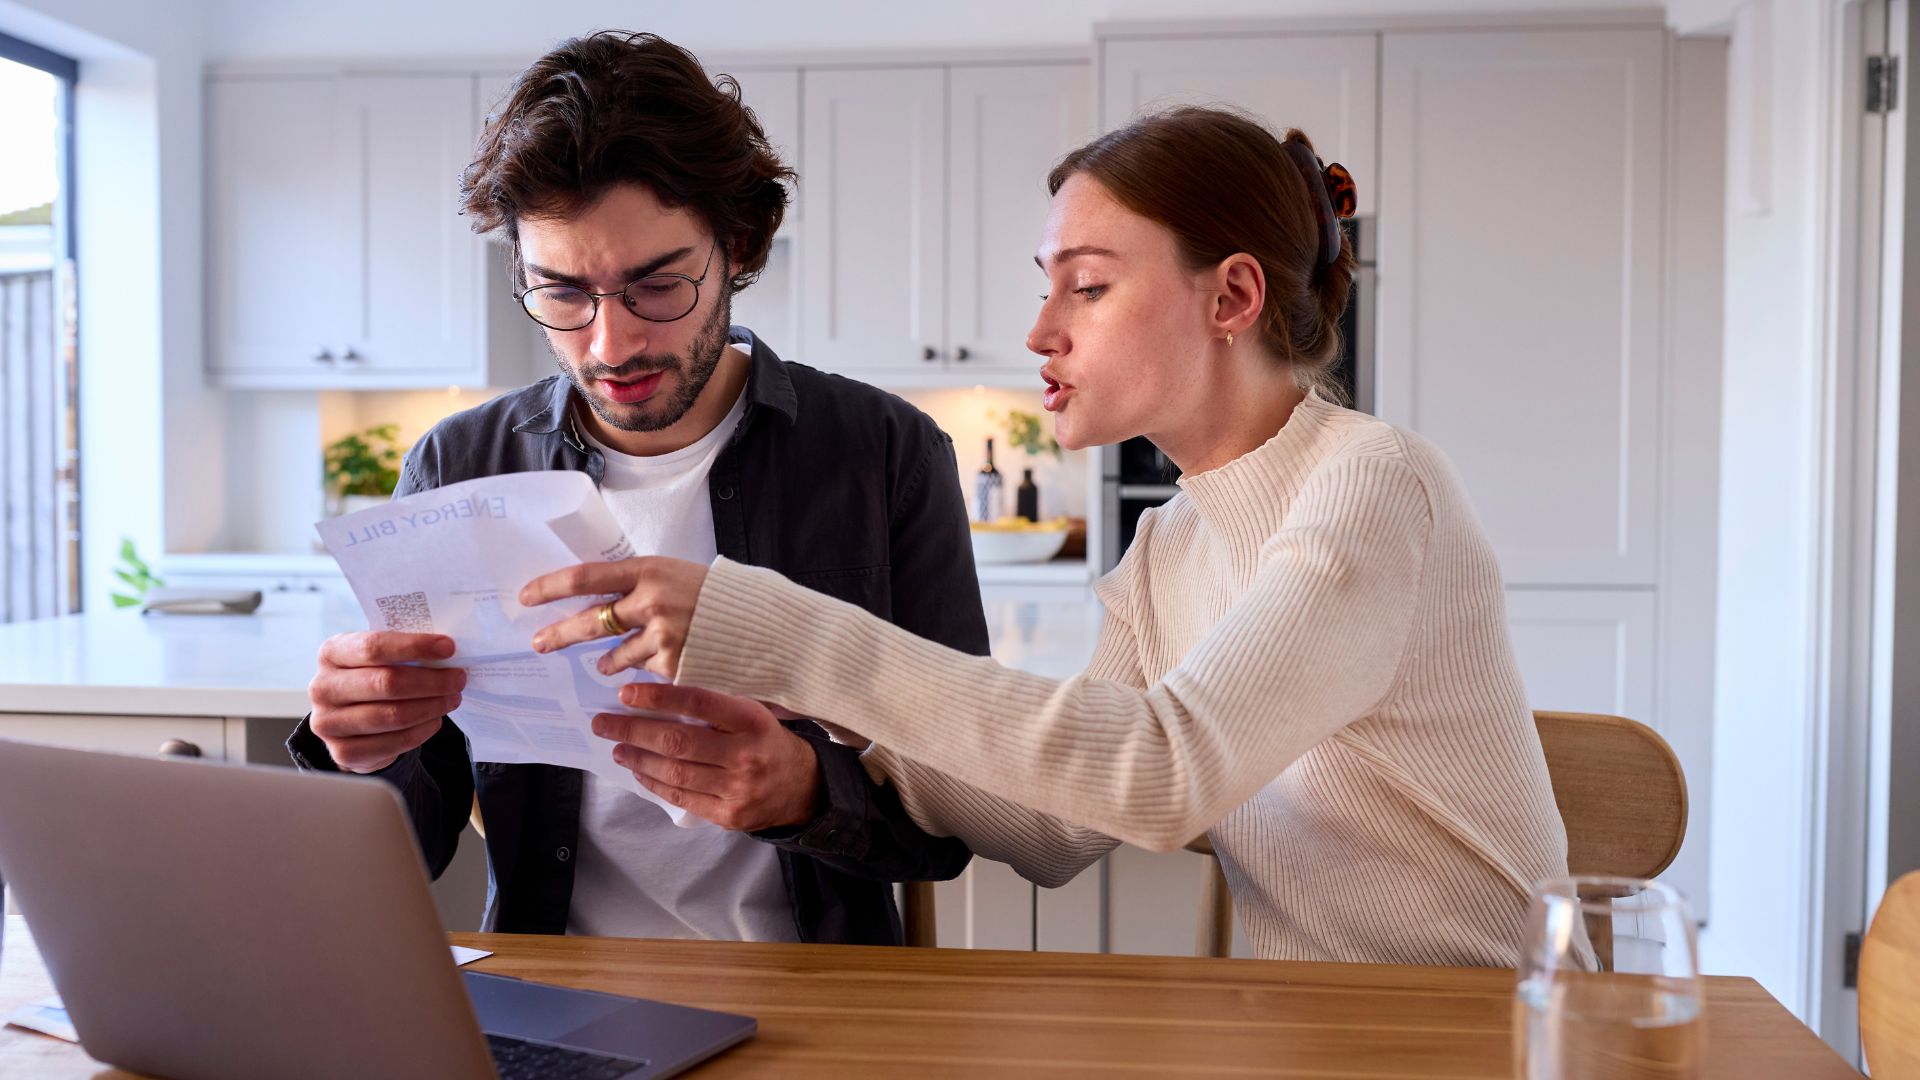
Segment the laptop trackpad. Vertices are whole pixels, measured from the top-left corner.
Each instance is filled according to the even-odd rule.
[[[631,1005],[632,999],[474,972],[462,972],[464,980],[482,1031],[537,1040],[553,1041]]]

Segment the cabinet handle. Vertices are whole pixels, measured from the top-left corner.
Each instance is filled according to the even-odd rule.
[[[314,356],[314,360],[319,363],[330,364],[334,362],[335,358],[330,349],[323,348]]]
[[[356,363],[363,362],[365,358],[360,355],[353,348],[349,347],[344,352],[341,358],[345,362]]]
[[[193,758],[199,758],[204,756],[201,748],[191,741],[176,738],[168,740],[161,745],[158,752],[163,756],[173,756]]]
[[[923,360],[930,362],[937,360],[939,355],[938,350],[932,346],[926,346],[923,350]]]
[[[966,347],[962,346],[955,349],[955,359],[960,362],[967,362],[970,358],[970,352]]]

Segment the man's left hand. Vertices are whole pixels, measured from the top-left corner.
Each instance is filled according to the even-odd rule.
[[[756,701],[704,689],[637,682],[621,688],[621,703],[636,710],[694,718],[709,724],[709,728],[646,715],[598,714],[591,723],[595,734],[615,741],[612,757],[654,794],[723,828],[740,832],[800,826],[814,820],[821,781],[817,755],[807,741],[784,727],[769,708]]]
[[[601,673],[610,675],[629,668],[646,670],[670,680],[674,678],[708,568],[696,563],[664,557],[639,557],[614,562],[581,564],[537,578],[524,587],[518,599],[523,606],[532,607],[569,597],[621,594],[611,601],[617,624],[626,630],[625,638],[599,662]],[[551,652],[581,642],[610,636],[601,618],[602,607],[594,607],[540,629],[531,641],[535,652]]]

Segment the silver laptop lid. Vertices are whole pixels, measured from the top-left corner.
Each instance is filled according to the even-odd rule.
[[[397,791],[379,780],[179,759],[147,759],[0,741],[0,876],[18,901],[86,1049],[99,1060],[151,1075],[235,1080],[327,1078],[377,1074],[428,1078],[494,1076],[487,1049],[452,961]]]

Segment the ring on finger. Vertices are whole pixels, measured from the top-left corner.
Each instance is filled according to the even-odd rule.
[[[623,637],[630,632],[629,628],[622,624],[615,611],[615,603],[611,601],[602,605],[598,610],[598,618],[604,637]]]

